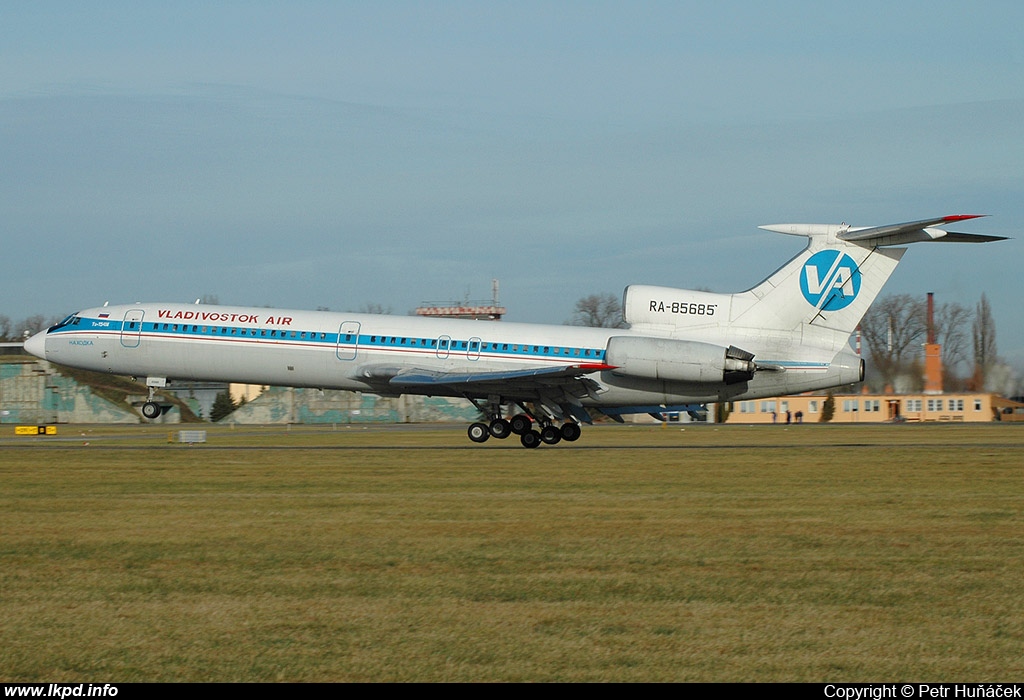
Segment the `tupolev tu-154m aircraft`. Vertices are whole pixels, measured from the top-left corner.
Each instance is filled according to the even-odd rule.
[[[141,409],[145,418],[156,419],[163,410],[154,393],[171,379],[219,381],[359,391],[388,396],[404,394],[462,397],[472,402],[487,419],[468,426],[468,437],[475,442],[517,434],[526,448],[578,439],[593,410],[621,420],[620,413],[668,411],[713,402],[755,399],[848,385],[864,379],[864,362],[849,346],[850,336],[907,249],[902,245],[918,242],[989,242],[1003,237],[946,231],[942,226],[978,217],[954,215],[901,224],[858,228],[841,225],[794,224],[762,226],[766,230],[808,238],[807,247],[761,283],[746,292],[723,294],[633,284],[624,291],[623,308],[628,330],[415,317],[166,303],[145,303],[84,309],[26,340],[26,351],[57,364],[146,379],[150,397]]]

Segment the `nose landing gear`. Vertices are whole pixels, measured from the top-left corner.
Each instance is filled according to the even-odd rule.
[[[146,382],[148,389],[148,396],[146,401],[142,406],[141,411],[144,417],[150,420],[154,420],[163,414],[164,408],[154,400],[155,396],[155,389],[166,387],[167,379],[162,377],[147,377]]]

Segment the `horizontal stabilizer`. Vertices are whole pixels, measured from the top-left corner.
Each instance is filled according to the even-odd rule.
[[[853,229],[838,234],[838,238],[848,241],[856,241],[875,240],[888,237],[923,232],[927,233],[930,228],[938,225],[977,218],[980,218],[984,215],[953,215],[924,220],[904,223],[865,228]],[[944,231],[936,231],[942,235],[946,235]],[[929,235],[928,238],[936,239],[936,236]]]
[[[944,242],[981,243],[1007,239],[1002,236],[949,232],[937,226],[983,217],[985,215],[967,215],[963,214],[939,217],[911,222],[872,227],[852,228],[844,224],[777,224],[760,226],[761,229],[790,235],[817,236],[833,235],[840,240],[853,243],[864,243],[876,246],[904,245],[909,243],[939,241]]]

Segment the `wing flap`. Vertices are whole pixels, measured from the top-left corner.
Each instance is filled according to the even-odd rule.
[[[524,370],[513,370],[466,373],[456,373],[421,371],[409,371],[398,374],[390,379],[389,384],[396,389],[416,389],[421,390],[434,386],[456,389],[460,387],[469,388],[491,385],[528,386],[532,385],[539,389],[549,387],[565,379],[576,379],[590,373],[613,369],[614,366],[601,363],[547,367]]]

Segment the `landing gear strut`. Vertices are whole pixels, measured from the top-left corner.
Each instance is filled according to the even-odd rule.
[[[488,417],[490,423],[474,422],[469,427],[467,433],[470,440],[477,443],[486,442],[489,438],[504,439],[514,434],[520,436],[520,443],[527,448],[536,448],[543,443],[553,445],[563,440],[571,442],[578,440],[581,435],[580,425],[573,420],[566,420],[560,425],[555,424],[556,416],[545,411],[544,417],[538,417],[519,401],[515,403],[524,412],[513,415],[507,419],[502,416],[502,405],[501,398],[497,396],[489,396],[486,404],[479,400],[467,397],[481,413]]]
[[[469,426],[468,433],[470,440],[481,443],[492,437],[499,439],[505,439],[514,432],[511,423],[502,417],[501,401],[499,396],[490,396],[486,407],[473,398],[469,399],[479,411],[488,417],[490,423],[476,422]]]

